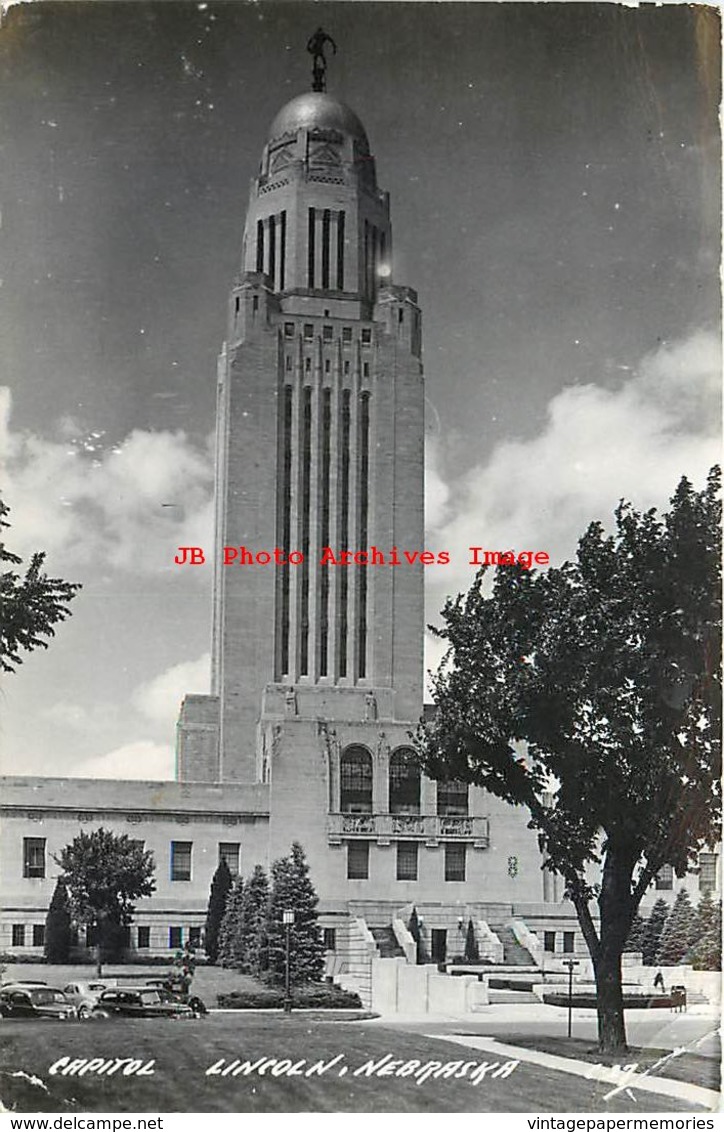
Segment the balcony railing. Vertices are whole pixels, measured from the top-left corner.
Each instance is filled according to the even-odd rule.
[[[489,841],[489,823],[486,817],[398,814],[368,814],[339,813],[328,815],[328,837],[331,842],[357,838],[387,840],[396,839],[434,841],[449,840],[472,842],[479,848],[487,848]]]

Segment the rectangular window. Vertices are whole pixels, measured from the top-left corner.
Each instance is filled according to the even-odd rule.
[[[46,874],[45,859],[46,838],[24,838],[23,845],[23,877],[28,878],[44,878]]]
[[[150,926],[139,926],[137,930],[137,945],[138,949],[146,949],[150,947]]]
[[[350,371],[350,364],[348,360],[345,360],[344,365],[344,371],[345,375],[348,375]]]
[[[256,271],[263,274],[264,266],[264,225],[262,220],[257,221],[256,267]]]
[[[333,327],[330,325],[323,325],[323,339],[326,341],[333,341]]]
[[[397,858],[396,879],[399,881],[417,881],[418,877],[418,842],[404,841],[397,844]]]
[[[344,289],[344,255],[345,233],[345,215],[344,211],[340,211],[337,215],[337,289],[341,291]]]
[[[563,932],[563,952],[569,954],[573,953],[575,948],[575,933],[570,931]]]
[[[21,947],[25,946],[25,924],[12,924],[12,947]]]
[[[281,211],[280,231],[281,243],[279,269],[279,289],[284,291],[285,285],[286,255],[286,210]]]
[[[331,369],[331,361],[328,357],[327,359],[325,359],[324,367],[325,373],[329,373]]]
[[[180,949],[183,944],[183,929],[179,926],[169,926],[169,949]]]
[[[348,344],[352,342],[352,327],[343,327],[342,333],[342,337],[343,343]]]
[[[334,951],[336,950],[336,930],[333,928],[323,928],[323,945],[325,950]]]
[[[292,360],[291,356],[287,355],[285,359],[285,367],[286,371],[292,371]]]
[[[308,288],[313,289],[315,285],[315,243],[316,211],[313,207],[308,209],[308,263],[307,267],[308,275]]]
[[[311,370],[311,359],[312,358],[309,357],[305,358],[305,372],[310,372]]]
[[[43,947],[45,939],[45,924],[34,924],[32,927],[32,943],[34,947]]]
[[[353,841],[348,843],[347,848],[347,879],[367,880],[369,875],[369,843],[365,841]]]
[[[171,881],[191,881],[191,866],[192,842],[171,841]]]
[[[717,854],[709,853],[701,853],[699,856],[699,865],[700,869],[699,878],[699,889],[702,894],[706,893],[711,894],[716,890],[717,858]]]
[[[442,816],[468,816],[468,784],[458,780],[437,783],[437,815]]]
[[[466,879],[466,844],[451,842],[445,845],[445,881],[458,882],[464,882]]]
[[[361,332],[361,341],[363,345],[371,345],[371,328],[363,328]]]
[[[195,949],[201,947],[201,926],[193,926],[189,928],[188,939],[189,946]]]
[[[287,338],[293,338],[294,334],[295,324],[292,322],[284,322],[284,336]]]
[[[239,871],[240,843],[219,843],[219,864],[223,859],[227,865],[232,877],[238,876]]]
[[[324,209],[322,216],[322,288],[328,290],[330,286],[330,236],[331,214],[329,209]]]
[[[655,890],[670,891],[673,889],[673,867],[670,865],[664,865],[655,876]]]
[[[556,933],[553,931],[544,931],[544,951],[547,953],[555,953],[556,943]]]
[[[269,261],[267,274],[271,280],[272,291],[276,289],[276,218],[272,216],[268,220],[269,226]]]
[[[304,324],[303,329],[304,340],[312,340],[314,335],[314,329],[313,324]]]

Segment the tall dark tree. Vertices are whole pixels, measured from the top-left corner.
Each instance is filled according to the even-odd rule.
[[[65,964],[69,962],[71,941],[71,919],[70,902],[65,884],[60,878],[56,884],[46,918],[44,938],[44,953],[47,964]]]
[[[123,834],[119,835],[101,827],[89,833],[82,832],[54,858],[63,871],[62,879],[67,887],[74,919],[89,928],[97,941],[97,971],[101,976],[103,962],[108,952],[115,951],[125,929],[132,923],[136,899],[152,895],[156,887],[153,877],[155,866],[152,852]]]
[[[661,935],[657,957],[657,964],[669,966],[677,965],[682,962],[690,946],[694,942],[696,929],[695,915],[688,892],[681,888],[677,895]]]
[[[218,940],[217,963],[223,967],[237,967],[235,945],[241,924],[241,907],[244,889],[244,882],[240,875],[235,879],[227,896],[224,912],[219,931]]]
[[[302,846],[295,841],[289,856],[273,862],[271,873],[272,887],[265,924],[266,944],[268,963],[265,977],[271,982],[280,984],[284,981],[285,967],[285,929],[283,923],[283,911],[293,911],[294,919],[290,935],[290,978],[293,985],[320,981],[324,966],[324,948],[318,924],[317,906],[318,898],[309,876],[309,869]]]
[[[481,574],[469,592],[446,604],[440,636],[449,643],[448,655],[434,681],[437,716],[420,728],[419,745],[425,770],[434,777],[467,779],[513,804],[526,806],[550,868],[563,876],[593,962],[597,991],[599,1047],[618,1052],[626,1046],[620,957],[642,896],[665,863],[681,876],[702,846],[718,841],[721,804],[721,651],[719,475],[715,469],[700,494],[682,478],[667,514],[639,513],[623,501],[616,511],[616,533],[607,537],[600,523],[593,523],[580,540],[576,560],[542,574],[516,566],[498,566],[490,596]],[[588,879],[594,865],[601,865],[598,884]],[[591,908],[598,904],[599,924]]]
[[[478,963],[480,958],[478,945],[476,940],[473,922],[470,917],[467,927],[464,954],[465,961],[469,963]]]
[[[241,909],[240,926],[237,938],[236,949],[239,969],[244,973],[260,976],[268,967],[266,932],[266,923],[270,897],[269,879],[261,865],[257,865],[245,886]]]
[[[669,906],[663,898],[659,898],[655,903],[648,918],[645,923],[641,941],[642,961],[644,965],[651,966],[656,964],[660,941],[669,912]]]
[[[204,947],[210,963],[214,965],[217,961],[219,942],[219,932],[224,916],[228,894],[232,887],[232,877],[226,860],[222,857],[212,879],[205,925],[204,942]]]
[[[35,552],[23,575],[11,569],[0,572],[0,671],[13,672],[22,662],[21,652],[29,652],[38,647],[48,648],[48,638],[55,636],[55,625],[70,616],[69,604],[80,589],[80,585],[49,577],[43,571],[45,552]],[[0,564],[21,565],[23,559],[8,550],[0,538]],[[9,527],[6,517],[9,513],[9,507],[0,499],[0,537],[3,529]]]

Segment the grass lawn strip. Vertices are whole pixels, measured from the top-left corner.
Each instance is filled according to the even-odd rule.
[[[718,1091],[721,1079],[720,1054],[715,1057],[695,1053],[691,1050],[672,1056],[672,1049],[657,1049],[650,1047],[630,1047],[624,1058],[620,1055],[603,1054],[588,1041],[577,1038],[570,1039],[558,1036],[509,1034],[505,1037],[507,1043],[581,1061],[607,1065],[636,1063],[640,1071],[645,1071],[648,1076],[669,1078]],[[716,1030],[706,1037],[717,1037]]]
[[[719,1109],[720,1094],[716,1091],[684,1081],[650,1075],[643,1072],[624,1072],[609,1066],[596,1064],[593,1059],[587,1061],[564,1057],[535,1049],[501,1043],[497,1039],[473,1036],[445,1035],[445,1039],[484,1051],[499,1058],[516,1058],[532,1064],[607,1084],[611,1090],[625,1082],[627,1089],[651,1091],[661,1097],[675,1098],[710,1111]]]
[[[259,1013],[239,1015],[216,1014],[196,1022],[132,1019],[82,1023],[4,1021],[0,1097],[6,1108],[21,1112],[195,1112],[315,1112],[437,1112],[636,1112],[640,1106],[623,1092],[604,1100],[612,1085],[523,1061],[516,1050],[512,1058],[482,1049],[461,1050],[459,1042],[383,1028],[373,1022],[349,1024]],[[135,1058],[145,1062],[155,1058],[154,1076],[50,1076],[50,1065],[61,1058]],[[382,1059],[440,1065],[487,1062],[490,1069],[476,1085],[450,1074],[417,1082],[413,1076],[356,1072]],[[272,1058],[328,1063],[341,1055],[341,1060],[323,1074],[286,1076],[248,1072],[234,1076],[208,1075],[206,1070],[214,1064]],[[691,1105],[676,1097],[659,1097],[657,1111],[691,1112]],[[494,1062],[500,1066],[511,1059],[522,1062],[506,1077],[491,1077]]]

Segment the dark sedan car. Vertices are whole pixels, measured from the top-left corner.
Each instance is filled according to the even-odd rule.
[[[75,1007],[65,996],[62,991],[42,985],[10,985],[0,988],[0,1014],[6,1018],[54,1018],[60,1020],[68,1020],[78,1016]]]
[[[192,1018],[195,1014],[188,1005],[168,999],[157,987],[125,988],[108,989],[100,995],[94,1013],[105,1014],[112,1016],[145,1017]]]

